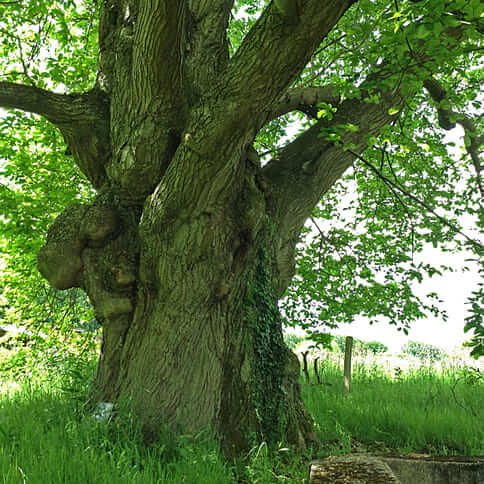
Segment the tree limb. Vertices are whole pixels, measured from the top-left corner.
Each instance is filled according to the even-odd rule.
[[[402,105],[403,99],[399,96],[388,92],[381,96],[379,104],[365,102],[365,95],[362,100],[348,99],[341,103],[332,120],[322,119],[284,148],[278,158],[274,158],[263,168],[262,173],[272,190],[270,201],[275,216],[286,230],[298,233],[316,204],[354,161],[354,156],[341,146],[322,134],[335,132],[339,133],[339,141],[346,146],[352,146],[355,151],[364,150],[367,146],[366,137],[377,134],[382,127],[392,121],[398,112],[388,110]],[[358,123],[357,128],[346,130],[345,125]]]
[[[227,96],[233,103],[233,115],[239,118],[250,118],[260,123],[265,110],[270,110],[270,106],[282,95],[307,63],[323,39],[336,24],[347,9],[353,4],[356,0],[329,0],[325,2],[318,0],[291,0],[290,3],[297,2],[297,16],[288,16],[279,10],[274,1],[270,3],[256,23],[252,28],[229,63],[223,82]]]
[[[276,261],[279,273],[280,285],[275,291],[283,292],[294,273],[294,250],[301,230],[314,207],[322,197],[354,162],[354,155],[338,144],[321,136],[322,131],[358,120],[359,131],[347,131],[342,133],[341,142],[361,152],[367,147],[366,136],[378,134],[381,127],[389,123],[395,118],[395,114],[389,114],[389,108],[404,102],[399,98],[389,93],[380,100],[380,104],[374,104],[354,99],[349,99],[341,103],[331,122],[324,120],[319,121],[282,150],[278,158],[272,159],[262,170],[262,177],[267,185],[267,205],[280,237],[280,245]]]
[[[468,138],[469,142],[465,144],[467,153],[469,154],[476,172],[476,176],[481,198],[484,199],[484,188],[482,180],[481,172],[484,168],[484,165],[480,157],[481,148],[484,143],[484,134],[478,135],[478,129],[476,124],[472,118],[462,113],[458,113],[449,108],[442,107],[441,102],[447,99],[447,92],[435,78],[424,81],[424,87],[429,93],[431,97],[437,104],[437,110],[440,127],[445,130],[452,130],[457,124],[461,125],[464,130],[465,134]]]
[[[188,11],[189,17],[185,28],[189,34],[190,51],[188,55],[184,54],[184,75],[193,88],[206,90],[226,66],[229,59],[229,53],[227,31],[229,21],[234,0],[188,0]]]
[[[35,87],[8,82],[0,82],[0,107],[11,109],[17,109],[38,114],[44,117],[60,129],[73,155],[81,170],[97,189],[105,182],[106,176],[104,169],[104,165],[110,154],[109,129],[109,106],[107,100],[99,91],[95,90],[83,94],[69,95],[63,95]]]
[[[189,124],[188,118],[192,113],[198,133],[200,120],[192,108],[199,105],[201,95],[206,95],[220,76],[228,61],[228,46],[226,32],[233,0],[181,0],[176,2],[169,0],[105,0],[100,22],[100,85],[112,96],[111,111],[111,123],[118,128],[111,132],[113,151],[112,161],[105,167],[109,176],[132,200],[142,201],[162,179],[182,138],[182,134]],[[138,119],[137,128],[133,130],[133,119]],[[156,137],[146,135],[156,131]],[[129,165],[124,164],[126,159],[130,160]]]
[[[9,82],[0,82],[0,106],[6,108],[17,109],[38,114],[46,118],[54,124],[64,124],[72,122],[74,118],[81,116],[86,107],[85,104],[78,102],[80,96],[64,95],[48,91],[40,88]]]
[[[268,121],[293,111],[300,111],[313,118],[317,118],[318,108],[318,104],[325,103],[335,105],[340,102],[340,96],[336,93],[334,88],[330,86],[322,87],[310,87],[289,89],[279,101],[274,105],[273,109],[269,114]]]

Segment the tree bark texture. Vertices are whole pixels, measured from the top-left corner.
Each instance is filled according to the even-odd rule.
[[[226,30],[233,2],[229,0],[104,0],[99,27],[99,73],[96,87],[89,93],[65,96],[13,84],[0,83],[0,105],[38,112],[60,128],[76,162],[99,193],[91,206],[71,205],[57,218],[37,259],[40,272],[57,288],[82,287],[87,293],[103,326],[102,350],[92,395],[93,401],[128,402],[140,420],[147,439],[155,439],[164,424],[179,425],[187,431],[213,427],[229,453],[240,452],[261,440],[290,442],[304,447],[315,439],[312,424],[300,397],[298,360],[283,344],[280,314],[277,305],[294,272],[294,251],[301,229],[320,198],[353,162],[351,154],[318,136],[327,123],[322,119],[262,168],[252,144],[263,124],[292,108],[312,113],[322,99],[340,102],[331,89],[288,90],[313,53],[353,1],[297,0],[296,17],[290,19],[271,2],[234,55],[229,57]],[[340,103],[333,124],[342,124],[358,119],[360,133],[347,133],[343,140],[361,151],[366,147],[365,135],[373,134],[393,119],[388,110],[403,101],[396,93],[382,92],[380,105],[352,99]]]

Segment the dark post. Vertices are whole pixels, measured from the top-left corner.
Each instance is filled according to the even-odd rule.
[[[353,337],[347,335],[345,342],[345,347],[344,370],[344,394],[346,395],[350,392],[351,382],[351,359],[352,355]]]

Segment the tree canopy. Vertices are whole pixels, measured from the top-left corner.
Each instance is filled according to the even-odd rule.
[[[446,251],[469,250],[484,272],[481,234],[484,227],[482,169],[483,123],[482,112],[482,35],[484,31],[484,8],[481,0],[359,0],[352,5],[319,44],[309,33],[311,26],[306,18],[308,35],[292,36],[291,25],[304,10],[300,1],[273,1],[282,18],[281,38],[259,60],[260,78],[270,82],[273,63],[263,57],[282,55],[296,42],[314,42],[314,50],[299,75],[273,109],[253,144],[263,164],[280,157],[283,163],[294,151],[303,159],[314,146],[313,140],[320,140],[318,150],[340,145],[352,159],[351,168],[343,174],[335,172],[336,183],[324,196],[307,225],[307,243],[298,250],[298,268],[284,305],[288,321],[309,328],[352,321],[358,314],[374,319],[383,314],[391,324],[404,328],[428,312],[439,314],[437,293],[422,301],[412,292],[412,281],[453,269],[418,261],[417,255],[429,243]],[[55,216],[73,200],[91,200],[94,194],[85,172],[75,165],[62,135],[47,119],[40,106],[51,94],[36,90],[35,109],[28,105],[33,87],[68,96],[87,91],[99,82],[98,51],[103,32],[99,31],[99,11],[110,3],[93,0],[35,1],[0,1],[0,106],[38,112],[45,117],[17,110],[1,112],[0,164],[1,236],[4,278],[1,285],[5,299],[18,306],[45,290],[34,268],[35,256]],[[238,0],[231,2],[204,2],[231,10],[227,31],[230,57],[241,56],[252,35],[272,35],[271,27],[258,31],[253,25],[268,22],[268,1]],[[482,283],[470,295],[466,329],[475,332],[472,341],[474,355],[484,354],[484,289]],[[461,148],[445,134],[460,125]],[[373,117],[386,116],[384,127],[372,132]],[[309,161],[298,168],[305,173],[317,172]],[[461,229],[462,218],[474,225],[476,230]],[[25,90],[12,90],[21,83]],[[290,170],[286,189],[290,192]]]

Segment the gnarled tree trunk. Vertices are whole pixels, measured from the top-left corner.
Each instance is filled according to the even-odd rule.
[[[175,156],[192,160],[193,172],[189,177],[175,175],[171,185],[187,187],[177,192],[161,188],[141,205],[125,200],[116,189],[103,189],[92,206],[72,205],[58,218],[50,230],[47,243],[39,254],[39,269],[58,288],[79,286],[85,289],[103,326],[103,345],[93,392],[93,400],[113,402],[127,400],[141,420],[146,437],[155,440],[164,423],[177,423],[186,431],[209,427],[216,429],[228,452],[238,452],[261,440],[276,442],[285,439],[302,447],[314,439],[311,420],[303,408],[298,384],[299,370],[297,359],[284,344],[277,300],[286,284],[279,272],[276,253],[281,236],[268,207],[264,185],[253,162],[246,159],[239,163],[240,175],[230,184],[225,182],[218,187],[203,177],[203,160],[191,148],[181,147]],[[171,201],[182,194],[183,203]],[[205,197],[202,203],[196,195]]]

